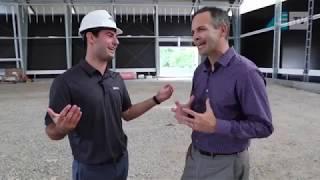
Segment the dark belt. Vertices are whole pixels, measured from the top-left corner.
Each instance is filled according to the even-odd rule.
[[[241,152],[227,153],[216,153],[204,151],[194,146],[193,146],[195,150],[196,150],[202,155],[213,157],[217,156],[218,155],[232,155],[240,153]]]

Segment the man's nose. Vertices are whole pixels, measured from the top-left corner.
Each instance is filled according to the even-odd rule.
[[[197,43],[195,42],[199,41],[199,36],[194,35],[192,39],[193,39],[193,43]]]
[[[114,44],[117,45],[119,45],[119,41],[117,37],[114,39]]]
[[[199,38],[199,36],[197,32],[194,32],[192,35],[193,40],[198,40]]]

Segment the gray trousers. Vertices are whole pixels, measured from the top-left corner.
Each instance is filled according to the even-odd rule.
[[[217,155],[213,157],[207,156],[202,154],[192,146],[191,147],[190,152],[187,154],[185,166],[183,174],[181,179],[184,180],[249,180],[249,155],[247,150],[236,154],[228,155]]]

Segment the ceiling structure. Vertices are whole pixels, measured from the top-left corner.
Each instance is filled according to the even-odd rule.
[[[137,15],[154,14],[155,12],[154,8],[156,4],[158,7],[158,15],[189,15],[193,13],[195,8],[200,8],[206,6],[214,6],[222,8],[226,10],[233,8],[239,7],[243,0],[181,0],[177,1],[167,0],[92,0],[89,2],[86,0],[2,0],[0,4],[0,13],[8,12],[7,8],[9,4],[17,4],[22,5],[28,8],[29,13],[38,15],[47,14],[51,15],[54,14],[64,14],[66,10],[66,5],[69,5],[72,9],[72,14],[85,14],[93,10],[98,9],[105,9],[109,11],[113,11],[115,14],[124,15],[128,14],[131,15]],[[1,3],[8,5],[6,6],[1,6]]]

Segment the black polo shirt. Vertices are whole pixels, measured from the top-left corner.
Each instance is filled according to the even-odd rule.
[[[119,73],[108,70],[103,75],[85,61],[83,59],[80,63],[56,78],[53,82],[50,90],[49,107],[58,113],[68,104],[80,106],[82,112],[82,116],[77,127],[68,136],[74,159],[84,163],[92,164],[96,164],[112,162],[121,156],[127,148],[127,137],[122,128],[122,121],[121,116],[122,112],[127,110],[132,104],[124,82]],[[53,122],[51,118],[47,114],[45,118],[45,124],[48,125]]]

